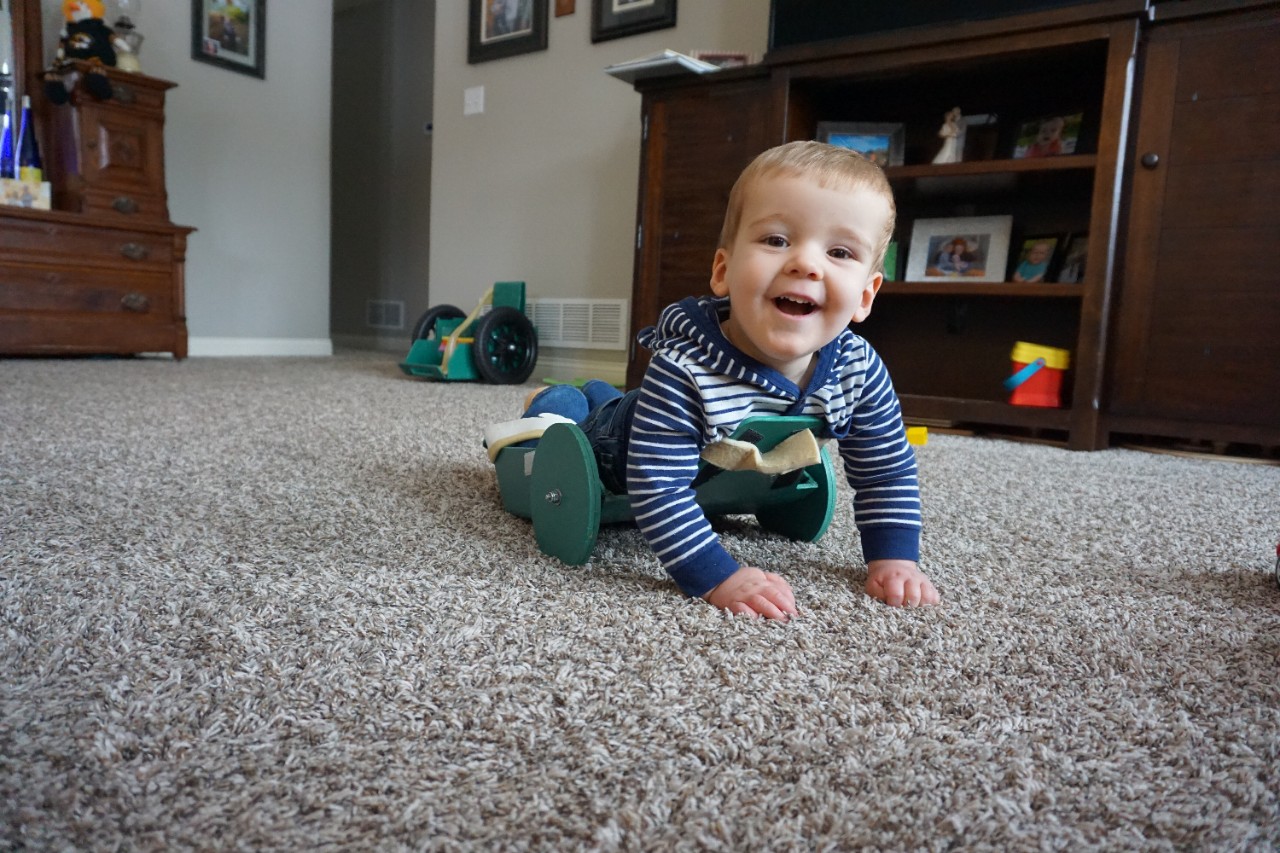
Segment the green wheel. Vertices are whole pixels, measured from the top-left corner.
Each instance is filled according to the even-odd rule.
[[[537,336],[531,321],[522,313],[509,306],[497,306],[483,316],[477,324],[474,336],[473,352],[476,371],[487,382],[497,384],[518,384],[527,380],[535,367],[537,356]]]
[[[531,517],[539,549],[545,554],[556,557],[568,565],[581,565],[587,562],[595,546],[600,524],[602,490],[593,453],[585,436],[575,424],[553,424],[542,436],[535,450],[530,487]]]
[[[814,483],[799,490],[795,499],[765,507],[756,513],[757,520],[764,529],[780,534],[796,541],[817,542],[826,532],[834,515],[836,503],[836,491],[835,470],[826,447],[821,450],[822,463],[804,469]]]

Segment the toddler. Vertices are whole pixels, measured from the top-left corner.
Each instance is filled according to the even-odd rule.
[[[794,142],[765,151],[750,163],[733,186],[711,274],[711,296],[687,298],[663,310],[657,324],[640,332],[639,341],[654,352],[640,388],[623,395],[602,382],[546,388],[531,399],[526,417],[552,411],[580,423],[595,451],[603,485],[615,493],[628,493],[640,531],[683,592],[735,613],[783,620],[797,613],[794,593],[781,575],[741,564],[726,551],[695,499],[692,487],[702,447],[729,436],[748,415],[815,415],[823,421],[825,436],[837,441],[845,475],[855,492],[854,509],[868,571],[866,593],[896,607],[936,604],[938,591],[917,566],[921,520],[915,456],[906,439],[898,400],[881,359],[848,325],[866,319],[883,278],[881,268],[896,217],[892,193],[881,169],[852,151],[816,142]]]

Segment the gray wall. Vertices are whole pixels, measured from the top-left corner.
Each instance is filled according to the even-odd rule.
[[[549,50],[473,65],[466,63],[467,3],[460,0],[438,5],[436,31],[434,168],[432,190],[430,282],[432,302],[471,306],[494,280],[527,280],[531,297],[630,298],[640,143],[640,96],[628,85],[603,74],[604,66],[669,48],[738,50],[762,55],[767,44],[768,0],[685,0],[678,5],[678,27],[595,44],[590,42],[591,0],[577,0],[575,14],[549,20]],[[625,353],[566,351],[548,356],[579,360],[581,373],[621,379]],[[463,116],[463,89],[483,84],[487,109],[483,115]]]
[[[378,294],[404,294],[410,319],[428,304],[451,302],[469,308],[495,279],[524,278],[533,297],[629,297],[639,154],[639,96],[628,86],[603,74],[603,66],[665,48],[765,51],[769,0],[687,0],[679,5],[679,27],[591,45],[589,0],[577,0],[576,14],[549,20],[549,50],[472,66],[466,63],[467,0],[439,3],[436,10],[434,91],[429,102],[418,74],[400,63],[419,63],[432,44],[421,0],[391,1],[394,61],[380,72],[390,99],[377,108],[389,118],[392,150],[411,151],[420,144],[423,115],[432,115],[430,216],[379,222]],[[140,56],[146,72],[178,83],[167,99],[166,162],[172,219],[199,229],[188,243],[187,306],[192,354],[323,354],[330,351],[330,124],[333,5],[312,0],[271,0],[268,11],[266,81],[228,72],[190,59],[191,5],[187,0],[147,0],[137,23],[147,38]],[[428,195],[426,175],[417,163],[390,178],[370,178],[393,197]],[[547,355],[584,361],[583,372],[620,376],[623,354],[568,351]],[[486,86],[486,113],[462,116],[463,89]],[[47,41],[54,41],[60,21],[58,0],[45,0]]]
[[[191,3],[186,0],[147,0],[135,23],[146,38],[140,56],[144,72],[179,84],[166,98],[166,171],[171,219],[198,229],[189,239],[186,269],[186,299],[191,354],[328,354],[331,350],[329,323],[329,150],[331,19],[329,2],[322,3],[325,14],[316,14],[316,0],[272,0],[268,6],[265,81],[191,60]],[[46,45],[55,44],[61,19],[59,0],[43,0]]]

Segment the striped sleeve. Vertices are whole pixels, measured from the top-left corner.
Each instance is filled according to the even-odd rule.
[[[899,402],[884,364],[869,346],[866,350],[864,383],[848,434],[838,440],[847,481],[854,490],[855,523],[859,529],[865,560],[904,559],[918,561],[920,548],[921,506],[915,453],[906,440]]]
[[[703,419],[700,393],[690,377],[659,355],[653,359],[642,384],[633,417],[628,457],[628,490],[636,522],[651,549],[683,592],[693,597],[703,596],[740,567],[723,547],[698,503],[691,484],[698,471]]]

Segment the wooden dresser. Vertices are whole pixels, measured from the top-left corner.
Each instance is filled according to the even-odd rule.
[[[53,183],[54,212],[0,207],[0,354],[128,354],[165,351],[183,359],[187,353],[183,271],[187,236],[193,229],[169,222],[163,152],[164,97],[174,83],[108,68],[114,97],[100,103],[77,91],[69,105],[44,109],[46,178]]]

